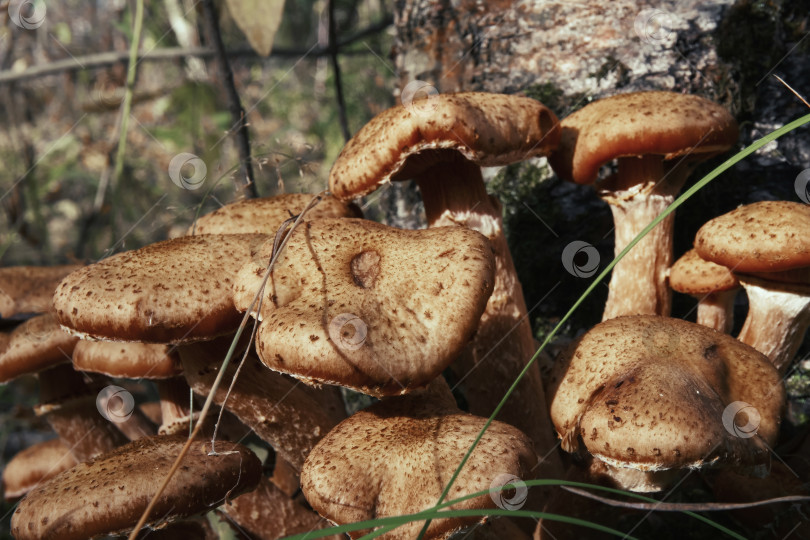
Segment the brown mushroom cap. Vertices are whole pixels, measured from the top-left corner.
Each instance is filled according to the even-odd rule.
[[[32,318],[17,326],[9,333],[0,333],[0,382],[6,382],[22,375],[36,373],[61,363],[70,362],[71,355],[78,340],[61,329],[53,314],[43,314]]]
[[[263,235],[243,234],[239,235],[207,235],[178,238],[149,245],[139,249],[118,254],[72,273],[61,282],[54,296],[54,305],[59,323],[77,333],[97,339],[167,343],[209,338],[226,333],[238,325],[240,315],[234,308],[231,294],[232,280],[239,268],[250,258],[251,252],[267,238]]]
[[[39,484],[77,464],[69,450],[60,439],[52,439],[34,445],[18,453],[8,462],[3,470],[2,477],[4,496],[7,501],[16,500],[24,495]]]
[[[559,147],[549,158],[549,163],[561,178],[581,184],[594,183],[601,166],[618,157],[657,154],[668,160],[689,154],[714,154],[728,150],[736,143],[738,135],[737,123],[724,107],[699,96],[659,91],[648,91],[615,95],[591,103],[562,120],[562,129]]]
[[[778,272],[810,266],[810,212],[810,206],[790,201],[762,201],[737,208],[704,224],[697,233],[694,246],[702,258],[730,268],[737,273]]]
[[[437,379],[428,389],[406,396],[388,398],[356,413],[340,424],[318,443],[306,460],[301,478],[303,492],[314,509],[331,521],[340,524],[417,512],[433,506],[487,419],[462,412],[458,409],[443,379]],[[457,478],[447,497],[448,500],[466,494],[489,489],[496,478],[503,474],[525,478],[537,460],[530,441],[524,434],[512,426],[496,421],[490,425]],[[425,538],[436,538],[480,519],[479,517],[433,520]],[[383,537],[389,539],[415,538],[424,523],[414,522],[400,527]],[[496,504],[488,494],[454,505],[452,509],[493,508]],[[350,534],[354,539],[370,531],[356,531]]]
[[[428,384],[458,355],[474,332],[493,287],[494,260],[489,242],[478,232],[459,227],[406,231],[359,219],[330,219],[303,223],[293,234],[265,292],[263,319],[257,335],[257,353],[266,366],[304,380],[346,386],[373,395],[398,394]],[[266,244],[247,270],[240,271],[240,277],[251,276],[260,281],[270,248]],[[241,297],[251,300],[256,289],[255,282],[242,288]],[[237,307],[244,309],[247,303],[236,300]],[[241,282],[236,282],[235,291],[240,289]]]
[[[504,165],[539,155],[545,155],[558,143],[559,131],[556,116],[540,102],[527,97],[478,92],[464,92],[453,94],[440,94],[429,99],[430,112],[425,114],[415,113],[408,107],[399,105],[378,114],[345,145],[331,169],[329,184],[331,192],[340,199],[347,200],[373,192],[380,184],[396,179],[409,157],[426,150],[447,149],[458,151],[471,161],[482,166]]]
[[[65,276],[82,267],[79,265],[61,265],[63,266],[45,267],[21,266],[0,268],[0,318],[8,318],[16,315],[30,313],[44,313],[52,310],[52,304],[53,292],[58,284]]]
[[[695,249],[687,251],[671,268],[669,280],[671,286],[674,290],[685,294],[698,295],[722,291],[732,290],[740,287],[739,282],[735,276],[730,272],[728,268],[702,259]]]
[[[750,465],[765,461],[778,433],[784,390],[777,372],[764,355],[729,336],[686,321],[654,316],[632,316],[613,319],[600,323],[571,345],[557,362],[551,384],[551,415],[564,449],[571,452],[583,444],[592,455],[615,467],[652,471],[701,466],[718,462],[733,465]],[[755,436],[738,436],[734,427],[725,423],[739,420],[735,403],[753,407],[760,417]]]
[[[73,351],[73,363],[76,370],[107,374],[111,377],[136,379],[140,378],[153,379],[163,379],[173,377],[182,374],[182,368],[179,361],[179,357],[174,347],[163,344],[153,344],[134,342],[108,342],[80,340]]]
[[[294,193],[262,198],[248,199],[226,205],[199,218],[188,230],[188,235],[219,234],[261,233],[273,236],[286,219],[303,211],[315,195]],[[362,217],[359,208],[351,204],[344,203],[331,196],[326,196],[306,214],[306,219],[338,218],[343,217]]]
[[[12,518],[11,524],[14,537],[18,540],[52,538],[63,540],[84,539],[98,535],[126,531],[135,525],[175,460],[186,440],[179,436],[157,436],[137,440],[76,466],[34,489],[21,501]],[[251,451],[237,443],[217,442],[218,455],[208,455],[210,443],[197,440],[185,457],[182,465],[175,473],[151,514],[152,523],[170,521],[202,512],[221,504],[226,497],[232,497],[255,488],[261,476],[261,463]]]

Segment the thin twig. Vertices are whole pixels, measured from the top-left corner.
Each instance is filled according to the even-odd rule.
[[[801,95],[787,83],[780,77],[774,74],[773,76],[781,83],[785,86],[800,100],[810,109],[810,103]]]
[[[341,72],[339,64],[335,22],[335,0],[327,0],[327,7],[328,45],[330,59],[333,70],[339,121],[344,140],[347,142],[351,139],[351,133],[349,129],[343,92]]]
[[[107,52],[77,56],[31,67],[22,71],[5,70],[0,72],[0,84],[48,76],[64,72],[85,70],[104,67],[128,60],[130,54],[126,51]],[[209,47],[173,48],[159,48],[140,54],[137,58],[138,62],[149,61],[165,61],[188,57],[206,58],[215,56],[216,52]],[[312,57],[329,56],[329,46],[310,48],[294,48],[274,47],[269,57],[260,59],[277,58],[299,58],[305,55]],[[389,16],[379,22],[373,24],[338,42],[338,48],[341,49],[387,28],[393,23],[393,19]],[[228,57],[258,57],[257,53],[250,47],[241,47],[228,51]],[[369,54],[368,50],[341,51],[341,55]]]
[[[810,496],[787,496],[757,501],[742,503],[672,503],[660,502],[652,503],[619,501],[594,494],[579,488],[568,486],[560,486],[567,491],[612,506],[648,511],[652,510],[657,511],[677,512],[722,511],[740,509],[779,503],[792,502],[810,501]]]
[[[222,77],[222,84],[224,88],[233,122],[230,132],[234,134],[241,164],[240,175],[234,179],[235,187],[243,198],[254,198],[258,196],[253,172],[249,136],[246,119],[246,114],[235,86],[233,74],[220,33],[217,12],[212,0],[203,0],[202,5],[207,37],[207,41],[214,47]]]
[[[292,236],[295,229],[299,226],[307,212],[323,199],[327,192],[323,191],[315,196],[298,216],[290,228],[290,231],[272,255],[268,265],[261,285],[247,309],[224,360],[207,396],[206,400],[200,412],[200,418],[171,468],[130,534],[127,540],[136,540],[139,531],[145,524],[156,503],[182,462],[182,460],[188,452],[192,444],[201,431],[219,386],[226,372],[228,364],[233,355],[238,343],[251,315],[252,310],[262,296],[265,287],[275,264]]]

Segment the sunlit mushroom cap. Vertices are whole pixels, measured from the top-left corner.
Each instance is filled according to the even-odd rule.
[[[14,500],[23,496],[37,485],[77,464],[70,451],[59,438],[42,442],[25,449],[14,456],[6,465],[3,470],[2,477],[4,496],[7,501]]]
[[[400,104],[377,115],[370,121],[345,145],[331,169],[329,184],[331,192],[340,199],[346,200],[361,196],[373,191],[381,184],[396,178],[410,156],[427,150],[446,149],[458,151],[468,159],[482,166],[504,165],[547,153],[556,146],[559,139],[559,129],[556,116],[540,102],[527,97],[479,92],[432,95],[428,100],[407,105]]]
[[[141,378],[152,379],[163,379],[173,377],[182,374],[182,368],[175,348],[169,345],[132,342],[110,342],[79,340],[73,352],[73,360],[74,368],[80,371],[87,371],[106,374],[111,377],[137,379]]]
[[[601,322],[572,344],[556,363],[551,385],[551,416],[565,451],[573,452],[582,444],[595,457],[615,467],[651,471],[699,467],[712,464],[751,465],[766,461],[778,434],[781,410],[785,397],[779,374],[765,356],[728,335],[683,320],[651,316],[629,316]]]
[[[63,266],[45,267],[21,266],[0,268],[0,318],[8,318],[22,314],[44,313],[52,310],[52,299],[55,288],[64,277],[73,271],[79,269],[81,265],[61,265]]]
[[[694,246],[702,258],[726,266],[739,273],[780,272],[810,266],[810,205],[789,201],[762,201],[737,208],[704,224],[697,233]]]
[[[240,316],[233,306],[231,290],[234,275],[266,237],[258,234],[208,235],[178,238],[149,245],[139,249],[118,254],[72,273],[61,282],[53,296],[58,322],[78,335],[99,339],[166,343],[207,339],[229,332],[237,326]]]
[[[78,339],[62,330],[53,314],[42,314],[27,320],[9,332],[0,332],[0,382],[6,382],[22,375],[36,373],[62,363],[70,362],[71,356]]]
[[[309,382],[339,384],[373,395],[399,394],[428,384],[456,357],[473,334],[493,288],[494,257],[488,240],[480,233],[461,227],[444,227],[413,231],[401,230],[359,219],[335,219],[307,222],[295,231],[265,293],[263,319],[257,337],[257,352],[266,366]],[[241,270],[239,278],[251,279],[249,283],[237,282],[237,307],[244,310],[261,278],[270,251],[267,243],[247,271]]]
[[[284,221],[304,210],[315,195],[295,193],[261,198],[248,199],[226,205],[199,218],[189,229],[187,234],[224,234],[261,233],[273,236]],[[306,214],[306,219],[338,218],[343,217],[361,217],[359,209],[352,204],[344,203],[331,196],[326,196]]]
[[[582,184],[594,183],[601,166],[618,157],[655,154],[671,159],[687,155],[707,157],[730,149],[738,139],[738,127],[736,121],[725,108],[700,96],[660,91],[649,91],[615,95],[592,102],[561,121],[562,130],[559,147],[548,160],[560,178]]]
[[[736,289],[740,286],[739,282],[728,268],[702,259],[696,250],[692,249],[686,253],[671,267],[669,279],[670,285],[674,290],[686,294],[697,295]]]
[[[179,454],[187,438],[178,436],[157,436],[137,440],[76,466],[34,489],[21,501],[11,520],[12,533],[17,540],[52,538],[63,540],[77,540],[130,530],[135,525]],[[172,521],[206,511],[223,503],[226,497],[233,497],[255,488],[261,476],[261,463],[251,451],[240,445],[221,441],[217,443],[218,455],[209,455],[211,441],[196,441],[164,491],[150,515],[150,524]]]
[[[443,379],[437,379],[427,390],[406,396],[388,398],[354,414],[331,431],[312,451],[305,463],[301,478],[303,492],[313,508],[326,518],[339,524],[419,512],[435,505],[454,472],[487,420],[458,410]],[[527,478],[537,460],[529,438],[512,426],[494,420],[484,434],[451,488],[447,500],[467,494],[490,489],[493,484],[504,478]],[[445,534],[481,519],[480,517],[433,520],[425,538],[443,538]],[[402,526],[382,538],[390,539],[415,539],[424,523],[415,522]],[[488,494],[453,505],[452,509],[495,508],[495,499]],[[354,531],[351,535],[355,538],[369,531]],[[528,493],[521,493],[523,503]]]

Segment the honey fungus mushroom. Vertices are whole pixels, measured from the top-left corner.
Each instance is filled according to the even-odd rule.
[[[607,468],[611,477],[621,488],[636,491],[657,491],[663,488],[680,469],[720,466],[746,468],[767,462],[777,436],[785,393],[778,373],[764,355],[729,336],[696,324],[676,319],[653,316],[625,316],[602,322],[574,342],[559,358],[550,383],[551,416],[565,451],[574,452],[582,447]]]
[[[427,388],[405,396],[390,397],[354,414],[340,424],[318,443],[306,460],[301,476],[303,492],[314,509],[331,521],[341,524],[376,518],[414,513],[434,505],[467,451],[487,420],[458,410],[445,380],[438,378]],[[530,440],[516,428],[495,420],[489,427],[462,470],[448,495],[449,499],[490,488],[493,481],[502,474],[523,478],[529,475],[537,460]],[[482,519],[478,517],[434,519],[426,533],[426,539],[446,538],[449,533]],[[424,523],[410,522],[381,537],[387,540],[416,538]],[[488,494],[453,505],[451,509],[494,508],[495,501]],[[371,531],[353,531],[349,536],[356,538]]]
[[[52,310],[52,299],[54,289],[65,276],[81,267],[80,265],[62,265],[50,267],[18,266],[0,268],[0,319],[16,318],[32,314],[46,313]]]
[[[136,250],[120,253],[69,274],[58,287],[54,295],[54,305],[58,321],[67,329],[80,336],[94,339],[167,343],[208,339],[231,332],[238,326],[241,316],[233,306],[231,284],[237,271],[267,237],[259,234],[235,234],[182,237],[152,244]]]
[[[306,221],[294,231],[265,289],[256,349],[262,362],[268,367],[311,383],[340,385],[375,396],[401,394],[428,384],[459,354],[473,334],[493,287],[494,260],[488,241],[480,233],[455,226],[415,231],[403,231],[365,220],[343,218]],[[272,245],[269,241],[240,272],[234,287],[235,305],[246,310],[262,278]]]
[[[506,165],[550,153],[559,142],[560,128],[555,114],[539,101],[522,96],[477,92],[432,95],[425,103],[395,106],[377,115],[347,142],[330,171],[329,188],[340,199],[347,200],[365,195],[390,181],[413,179],[419,186],[429,227],[461,226],[480,232],[491,241],[496,263],[494,288],[472,341],[451,364],[472,413],[489,416],[535,351],[533,336],[522,290],[506,240],[502,219],[502,208],[497,198],[487,193],[480,167]],[[538,447],[548,451],[554,446],[544,404],[543,389],[538,368],[533,364],[515,389],[498,417],[519,428],[529,435]],[[548,466],[557,468],[556,454],[550,452]]]
[[[560,178],[580,184],[593,184],[602,166],[617,158],[619,172],[596,184],[601,197],[610,205],[615,227],[614,251],[617,255],[651,222],[672,203],[689,175],[698,163],[730,149],[738,137],[737,122],[723,107],[699,96],[668,92],[653,91],[621,94],[594,101],[562,120],[560,146],[549,158],[549,163]],[[667,283],[667,272],[672,263],[674,214],[670,214],[650,232],[613,268],[603,320],[622,315],[670,315],[671,292]]]
[[[787,201],[763,201],[737,208],[704,224],[695,237],[695,247],[701,257],[731,269],[738,278],[748,297],[749,311],[738,338],[766,355],[783,374],[788,370],[810,324],[810,209],[808,205]]]
[[[137,440],[63,472],[29,492],[16,509],[11,521],[12,533],[16,540],[55,538],[62,540],[81,540],[104,534],[120,533],[133,528],[175,460],[186,439],[179,436],[155,436]],[[261,463],[250,450],[238,444],[221,442],[218,455],[209,455],[209,445],[202,441],[197,440],[159,499],[153,513],[153,526],[201,513],[221,504],[226,497],[233,497],[255,488],[261,476]]]
[[[733,311],[734,301],[740,288],[739,281],[728,268],[705,260],[700,257],[695,249],[691,249],[677,260],[670,270],[669,280],[671,288],[678,292],[690,295],[698,299],[697,314],[697,323],[724,333],[730,333],[733,326]]]

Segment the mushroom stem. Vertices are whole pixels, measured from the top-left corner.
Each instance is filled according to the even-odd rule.
[[[713,292],[702,296],[698,296],[699,301],[697,309],[697,323],[724,333],[729,334],[732,329],[734,320],[733,315],[733,306],[739,287],[731,290]]]
[[[738,339],[766,355],[781,374],[785,373],[802,342],[810,323],[810,291],[805,287],[804,293],[796,292],[795,287],[746,275],[737,276],[748,295],[749,311]]]
[[[116,428],[113,422],[105,419],[96,408],[96,395],[85,382],[80,374],[69,365],[63,364],[39,373],[40,389],[40,404],[36,409],[38,414],[45,414],[48,422],[78,462],[83,462],[99,454],[107,452],[128,442],[124,435]]]
[[[188,429],[190,417],[190,389],[183,377],[172,377],[172,378],[155,381],[159,392],[161,408],[161,425],[158,431],[160,435],[180,433]],[[197,417],[195,413],[194,417],[195,421]]]
[[[464,351],[451,366],[463,386],[469,389],[466,394],[471,414],[489,416],[535,352],[534,341],[523,293],[503,231],[500,202],[486,192],[480,167],[460,156],[458,160],[433,167],[416,177],[424,202],[428,227],[460,225],[480,232],[491,241],[496,263],[494,288],[475,335]],[[547,476],[561,473],[562,467],[556,452],[539,370],[535,362],[516,388],[499,415],[499,419],[518,428],[530,437],[538,453],[546,458],[546,469],[539,473]]]
[[[614,252],[616,256],[650,223],[673,202],[689,173],[689,166],[676,166],[666,170],[661,156],[650,155],[638,157],[624,157],[618,159],[618,174],[610,177],[599,186],[601,198],[609,204],[614,220]],[[642,239],[612,270],[609,292],[602,320],[607,320],[623,315],[669,315],[671,308],[671,291],[667,283],[667,272],[673,261],[673,237],[674,215],[670,214]]]

